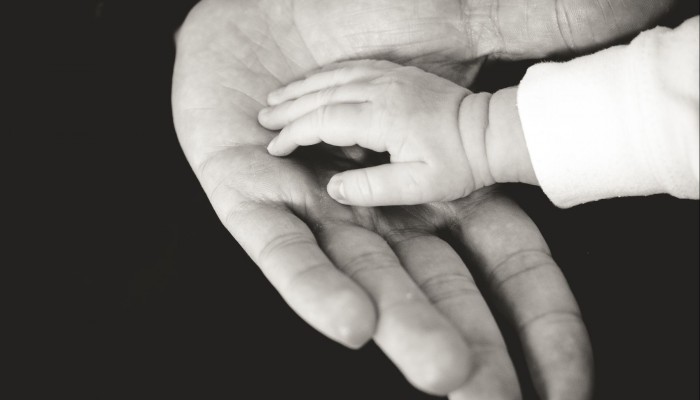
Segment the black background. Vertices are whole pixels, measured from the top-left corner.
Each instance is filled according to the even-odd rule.
[[[9,210],[21,218],[15,236],[20,257],[12,269],[22,271],[29,280],[7,303],[18,315],[19,340],[8,343],[19,355],[10,365],[26,398],[41,392],[69,398],[209,398],[412,399],[429,398],[412,389],[372,343],[356,353],[345,349],[310,329],[283,302],[218,221],[179,148],[170,115],[170,83],[174,53],[173,34],[195,1],[93,1],[51,2],[28,11],[33,18],[9,36],[18,54],[5,62],[19,68],[10,83],[16,108],[8,117],[19,122],[9,135],[22,139],[22,146],[7,148],[7,157],[21,156],[10,171],[20,184],[13,194],[22,204]],[[665,196],[604,201],[567,210],[553,209],[536,188],[509,188],[538,224],[578,298],[594,345],[598,399],[698,399],[698,368],[698,202],[678,200]],[[482,87],[509,74],[515,82],[525,65],[493,65],[481,78]],[[697,3],[677,9],[665,22],[672,26],[697,12]],[[523,371],[517,343],[511,339],[514,359]]]

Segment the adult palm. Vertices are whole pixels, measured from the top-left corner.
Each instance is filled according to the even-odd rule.
[[[584,51],[643,27],[667,5],[662,2],[635,2],[634,9],[622,9],[623,1],[591,2],[542,0],[538,1],[379,0],[375,1],[315,0],[215,0],[201,2],[192,11],[178,34],[173,90],[173,113],[181,145],[220,219],[290,305],[303,318],[322,333],[350,347],[358,347],[372,337],[412,384],[427,392],[458,398],[519,398],[517,379],[498,327],[461,256],[436,233],[447,232],[463,244],[471,270],[482,276],[487,289],[518,331],[536,388],[544,398],[584,399],[590,395],[592,370],[590,345],[574,299],[537,228],[517,206],[491,189],[454,202],[411,207],[353,208],[340,205],[327,196],[324,185],[332,174],[353,165],[354,160],[331,153],[300,152],[294,157],[282,159],[269,156],[264,148],[275,134],[262,128],[256,120],[268,92],[328,63],[346,59],[379,58],[416,65],[466,86],[472,81],[484,57],[524,58],[574,50]]]

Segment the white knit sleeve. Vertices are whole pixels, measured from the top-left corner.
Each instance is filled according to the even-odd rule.
[[[699,17],[693,17],[674,30],[659,27],[642,33],[628,45],[614,47],[564,63],[540,63],[529,68],[519,87],[518,108],[526,141],[536,175],[544,191],[556,206],[566,207],[603,198],[664,193],[683,198],[699,198],[699,61]]]

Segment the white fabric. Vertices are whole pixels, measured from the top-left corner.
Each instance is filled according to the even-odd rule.
[[[642,33],[628,45],[612,47],[565,63],[540,63],[529,68],[519,87],[518,108],[526,141],[536,175],[544,191],[556,206],[565,207],[609,197],[667,193],[680,198],[699,198],[699,124],[698,120],[699,90],[699,17],[693,17],[674,30],[660,27]]]

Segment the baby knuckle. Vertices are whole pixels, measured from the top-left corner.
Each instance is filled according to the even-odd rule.
[[[394,66],[398,65],[394,63],[387,60],[377,59],[373,59],[375,60],[371,60],[371,64],[381,67],[388,67]]]
[[[444,201],[449,201],[454,200],[458,198],[465,197],[472,192],[473,188],[473,184],[470,185],[471,177],[466,178],[459,176],[452,176],[445,178],[444,189],[442,196]]]
[[[404,184],[405,185],[403,189],[405,191],[406,195],[412,197],[410,198],[422,197],[425,187],[424,183],[421,178],[414,173],[409,173],[406,177]]]
[[[436,171],[432,171],[428,176],[429,182],[431,182],[430,186],[434,189],[432,192],[435,198],[441,200],[446,200],[452,190],[454,182],[448,177],[443,173],[439,173]]]
[[[316,100],[318,104],[325,104],[331,101],[334,96],[336,92],[336,88],[332,87],[330,88],[326,88],[319,91],[316,95]]]
[[[333,70],[330,74],[331,81],[335,82],[341,79],[350,72],[351,68],[347,67],[348,66],[344,66]]]
[[[315,110],[312,115],[312,121],[311,121],[313,126],[322,126],[324,123],[327,117],[326,115],[328,111],[326,106],[322,106]]]
[[[425,73],[425,72],[417,67],[413,66],[403,66],[399,71],[405,74],[421,74]]]
[[[388,79],[383,83],[383,89],[382,93],[384,98],[395,98],[402,90],[403,85],[399,77],[393,75],[386,78]]]

